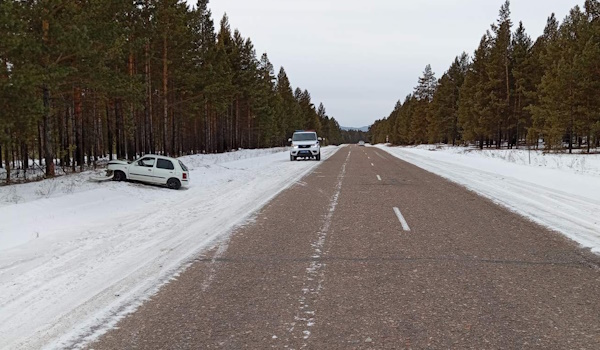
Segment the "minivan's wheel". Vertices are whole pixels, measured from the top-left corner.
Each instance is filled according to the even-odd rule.
[[[319,152],[316,157],[316,160],[319,161],[320,161],[321,157],[320,152]]]
[[[126,178],[125,174],[121,171],[115,171],[113,175],[113,180],[116,181],[122,181],[126,180]]]
[[[290,155],[290,161],[294,161],[295,159],[296,158],[292,155]]]
[[[181,187],[181,184],[179,180],[175,178],[172,178],[167,181],[167,186],[168,188],[177,190],[178,189]]]

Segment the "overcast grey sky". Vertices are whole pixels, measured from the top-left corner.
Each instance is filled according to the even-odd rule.
[[[265,51],[277,70],[283,65],[293,86],[309,90],[314,104],[323,103],[329,115],[335,117],[342,126],[366,126],[389,114],[397,101],[412,92],[426,65],[430,63],[438,78],[447,70],[455,57],[464,51],[471,55],[478,45],[481,37],[498,16],[498,12],[504,0],[285,0],[209,0],[216,28],[224,13],[228,15],[232,29],[238,28],[244,37],[251,37],[259,57]],[[582,7],[584,0],[511,0],[513,31],[522,20],[528,34],[535,40],[543,31],[548,16],[554,11],[560,22],[576,4]],[[188,0],[192,5],[197,0]]]

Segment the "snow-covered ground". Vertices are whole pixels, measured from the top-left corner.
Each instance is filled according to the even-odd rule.
[[[545,154],[541,151],[515,150],[479,150],[471,148],[438,146],[396,147],[377,145],[380,149],[384,150],[401,159],[460,184],[542,225],[561,233],[596,253],[600,253],[600,154]]]
[[[180,158],[190,169],[191,187],[177,191],[142,184],[109,182],[97,183],[88,180],[95,172],[82,173],[39,182],[0,187],[0,349],[72,348],[81,337],[93,338],[125,314],[135,309],[140,303],[173,277],[200,253],[222,239],[237,226],[241,225],[273,197],[312,170],[320,162],[310,161],[289,162],[289,153],[282,149],[240,151],[217,155],[194,155]],[[321,148],[325,160],[337,151],[336,147]]]

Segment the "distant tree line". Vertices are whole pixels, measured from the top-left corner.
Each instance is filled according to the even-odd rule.
[[[547,150],[556,150],[582,148],[589,151],[600,146],[600,1],[586,0],[583,9],[578,6],[574,7],[560,25],[553,13],[548,19],[543,34],[534,41],[526,33],[521,22],[513,33],[508,0],[501,7],[498,20],[483,36],[472,58],[465,53],[457,57],[441,78],[437,79],[428,64],[413,93],[397,103],[390,116],[374,123],[370,130],[371,142],[390,142],[403,145],[428,143],[475,144],[481,147],[518,147],[523,144],[537,147],[542,139]]]
[[[358,141],[363,141],[367,142],[368,140],[368,136],[367,132],[355,129],[349,129],[347,130],[342,130],[342,136],[341,134],[342,143],[347,144],[354,144],[360,142]]]
[[[314,129],[331,144],[342,143],[342,134],[336,119],[328,116],[323,105],[315,106],[308,91],[293,87],[283,67],[276,73],[266,53],[257,58],[251,39],[242,36],[238,30],[232,31],[226,15],[215,30],[207,0],[199,0],[194,8],[181,0],[7,0],[0,2],[0,163],[6,165],[9,182],[11,164],[27,168],[29,158],[44,167],[47,176],[54,176],[56,164],[64,168],[81,169],[102,157],[133,158],[144,153],[159,153],[174,156],[204,152],[211,153],[243,148],[284,146],[295,129]]]

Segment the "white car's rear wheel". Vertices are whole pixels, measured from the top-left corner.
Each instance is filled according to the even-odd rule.
[[[181,184],[179,180],[175,178],[172,178],[167,181],[167,186],[168,188],[177,190],[178,189],[181,187]]]

